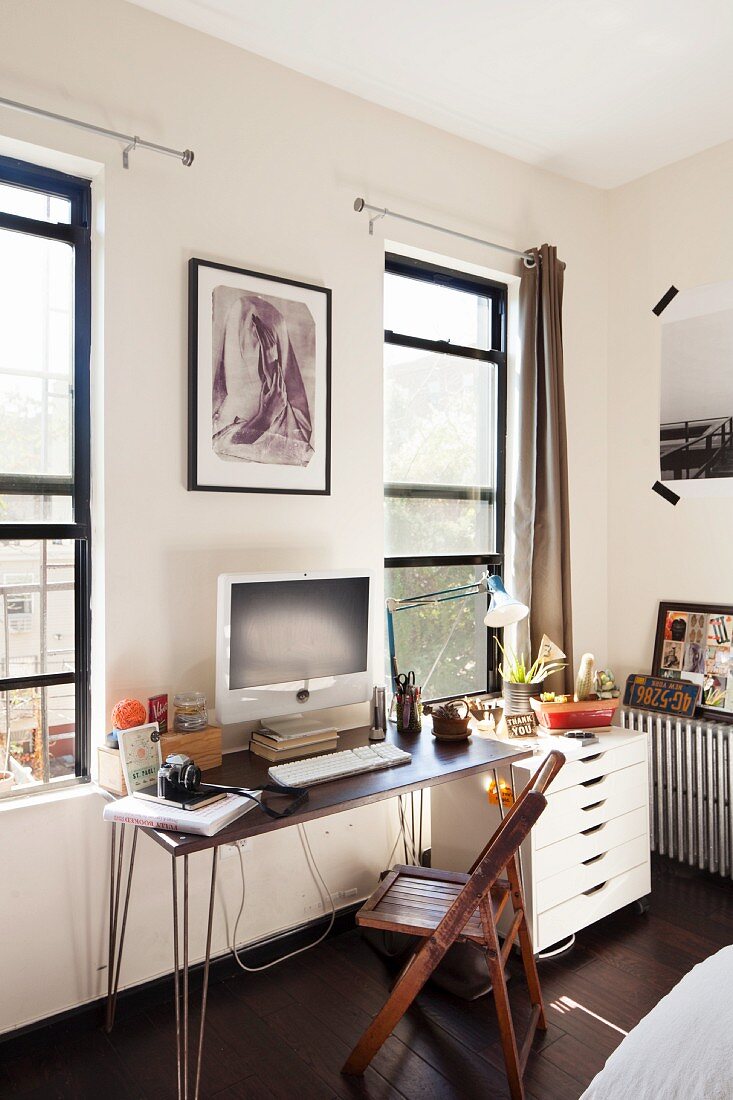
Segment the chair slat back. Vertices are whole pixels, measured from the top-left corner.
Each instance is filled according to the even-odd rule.
[[[560,751],[553,750],[523,790],[484,849],[471,869],[471,876],[437,927],[431,938],[442,944],[450,943],[459,935],[467,922],[476,910],[482,898],[488,894],[503,870],[513,858],[545,808],[547,803],[544,793],[565,762],[565,757]]]
[[[528,782],[483,849],[479,854],[470,868],[469,873],[473,874],[480,864],[482,860],[497,840],[514,815],[518,813],[528,795],[532,792],[537,792],[544,795],[549,786],[564,764],[566,759],[563,753],[558,750],[552,750]]]
[[[458,937],[484,897],[488,896],[492,887],[531,829],[540,816],[546,805],[546,798],[538,792],[530,791],[521,808],[511,819],[507,818],[501,836],[497,838],[452,904],[430,938],[443,948],[449,945]]]

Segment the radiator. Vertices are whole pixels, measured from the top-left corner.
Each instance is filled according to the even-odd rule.
[[[707,871],[733,878],[733,726],[715,722],[682,720],[639,710],[622,709],[622,726],[649,733],[651,846],[653,851]]]

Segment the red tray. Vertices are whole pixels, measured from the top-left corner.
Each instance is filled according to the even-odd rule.
[[[604,699],[562,703],[544,702],[535,698],[530,698],[530,703],[540,724],[549,729],[556,730],[560,729],[593,728],[611,725],[613,717],[619,705],[620,699]]]

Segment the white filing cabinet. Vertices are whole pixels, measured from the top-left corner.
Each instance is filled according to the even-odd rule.
[[[566,754],[566,763],[547,791],[548,805],[520,851],[528,920],[536,953],[650,892],[650,871],[648,754],[646,733],[617,729],[599,734],[599,744],[583,746],[561,737],[537,738],[535,756],[512,765],[514,789],[518,794],[535,772],[547,750],[557,747]],[[466,871],[499,823],[499,808],[489,802],[487,789],[491,776],[482,775],[439,785],[431,790],[432,862],[434,867]],[[509,780],[507,770],[499,770],[499,780]]]

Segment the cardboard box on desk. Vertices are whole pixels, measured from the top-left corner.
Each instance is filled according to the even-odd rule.
[[[101,745],[98,749],[98,774],[97,781],[99,786],[113,794],[120,795],[126,795],[127,791],[121,761],[120,750]]]

